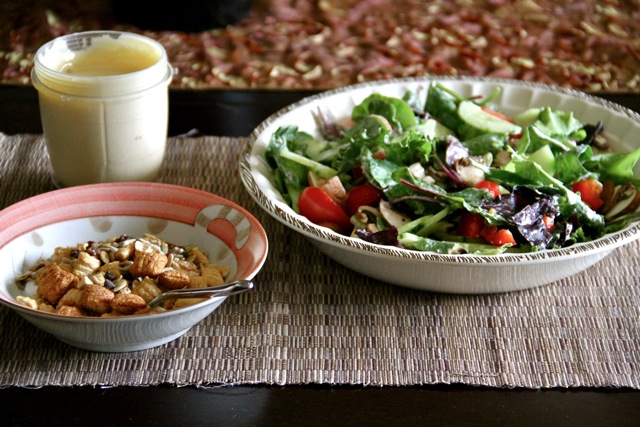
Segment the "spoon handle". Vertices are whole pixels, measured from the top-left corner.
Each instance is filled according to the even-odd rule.
[[[253,288],[253,282],[249,280],[238,280],[224,285],[206,288],[181,289],[168,291],[156,297],[149,302],[148,306],[153,308],[165,301],[170,299],[193,298],[227,296],[241,293],[249,290]]]

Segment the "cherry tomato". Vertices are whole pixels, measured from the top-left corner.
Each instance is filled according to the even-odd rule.
[[[547,230],[552,231],[554,230],[554,217],[553,217],[549,215],[546,215],[542,217],[542,220]]]
[[[458,226],[458,233],[463,236],[469,238],[476,238],[480,237],[480,233],[485,225],[485,221],[481,214],[465,211],[461,216],[460,222]]]
[[[334,201],[325,191],[317,187],[310,186],[304,189],[300,196],[298,204],[300,214],[304,216],[314,223],[319,225],[334,224],[342,231],[348,231],[352,226],[349,217],[341,206]]]
[[[357,209],[361,206],[370,206],[374,205],[380,201],[382,194],[381,190],[367,183],[355,187],[348,191],[345,205],[346,211],[350,216],[357,212]]]
[[[387,156],[387,152],[382,149],[378,149],[373,155],[374,158],[378,160],[384,160]]]
[[[603,185],[597,179],[589,178],[575,182],[572,186],[573,191],[580,194],[581,200],[588,205],[591,209],[596,210],[600,208],[604,202],[601,197]]]
[[[482,189],[486,189],[494,198],[499,196],[501,194],[500,191],[500,185],[492,181],[486,180],[484,180],[475,185],[475,188]]]
[[[514,238],[511,232],[507,229],[500,229],[495,226],[487,226],[479,233],[486,241],[492,245],[497,246],[502,246],[506,244],[510,244],[515,245],[516,243]]]

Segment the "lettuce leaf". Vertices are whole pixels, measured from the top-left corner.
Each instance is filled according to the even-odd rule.
[[[399,98],[389,97],[378,94],[372,94],[355,107],[352,112],[352,120],[357,123],[366,116],[373,115],[378,115],[386,118],[393,128],[398,131],[402,132],[418,124],[413,110],[407,102]]]
[[[634,176],[633,169],[640,159],[640,148],[632,152],[628,153],[620,153],[614,152],[595,155],[589,160],[585,162],[585,167],[590,170],[596,172],[600,175],[602,181],[609,179],[613,181],[617,184],[623,184],[627,182],[633,183],[636,187],[640,185],[640,178]]]
[[[304,155],[306,145],[301,141],[307,141],[310,135],[298,131],[298,126],[282,126],[274,133],[271,138],[265,154],[265,158],[270,166],[274,169],[274,184],[294,210],[298,211],[298,199],[303,189],[309,185],[308,180],[309,170],[319,177],[327,179],[337,175],[337,171],[321,163],[310,159]]]

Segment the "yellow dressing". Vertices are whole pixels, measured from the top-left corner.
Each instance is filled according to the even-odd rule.
[[[158,50],[135,41],[125,39],[119,41],[106,36],[100,39],[94,39],[91,47],[84,50],[74,52],[72,58],[67,58],[56,67],[62,73],[78,76],[110,76],[126,74],[146,69],[160,60],[161,54]]]

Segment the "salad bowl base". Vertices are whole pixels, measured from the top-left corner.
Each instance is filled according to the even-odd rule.
[[[585,270],[601,260],[617,248],[640,238],[640,223],[636,220],[620,225],[616,231],[584,238],[579,237],[557,249],[538,249],[539,245],[532,243],[530,253],[527,249],[479,252],[474,248],[462,255],[454,245],[445,246],[450,253],[442,253],[444,245],[430,252],[404,249],[369,242],[346,234],[342,235],[313,222],[293,209],[278,188],[276,177],[269,162],[274,159],[271,140],[285,139],[277,131],[293,127],[317,140],[323,139],[323,127],[317,121],[318,111],[340,126],[351,124],[355,110],[372,95],[395,98],[416,97],[419,105],[424,105],[432,85],[437,84],[465,99],[489,99],[496,112],[512,118],[528,111],[556,110],[567,112],[582,124],[602,124],[602,136],[613,151],[634,154],[640,147],[637,136],[640,131],[640,115],[626,108],[595,96],[569,89],[520,81],[489,78],[454,77],[428,77],[364,83],[311,96],[280,110],[260,124],[253,132],[240,156],[240,174],[245,188],[262,209],[291,229],[307,238],[323,253],[340,264],[359,273],[390,284],[433,292],[459,294],[483,294],[524,290],[556,282]],[[634,177],[640,176],[640,161],[631,166]],[[477,119],[471,127],[485,131]],[[592,217],[585,216],[587,228]],[[359,107],[358,117],[363,114]]]
[[[476,262],[471,258],[467,258],[468,262],[462,257],[459,262],[450,263],[434,262],[422,260],[419,265],[411,259],[399,259],[384,255],[368,254],[364,255],[360,252],[348,250],[310,238],[311,244],[332,260],[352,270],[369,277],[390,284],[423,291],[448,294],[488,294],[520,291],[550,284],[584,271],[611,254],[611,250],[585,256],[577,255],[569,259],[524,264],[517,261],[508,261],[486,264]]]

